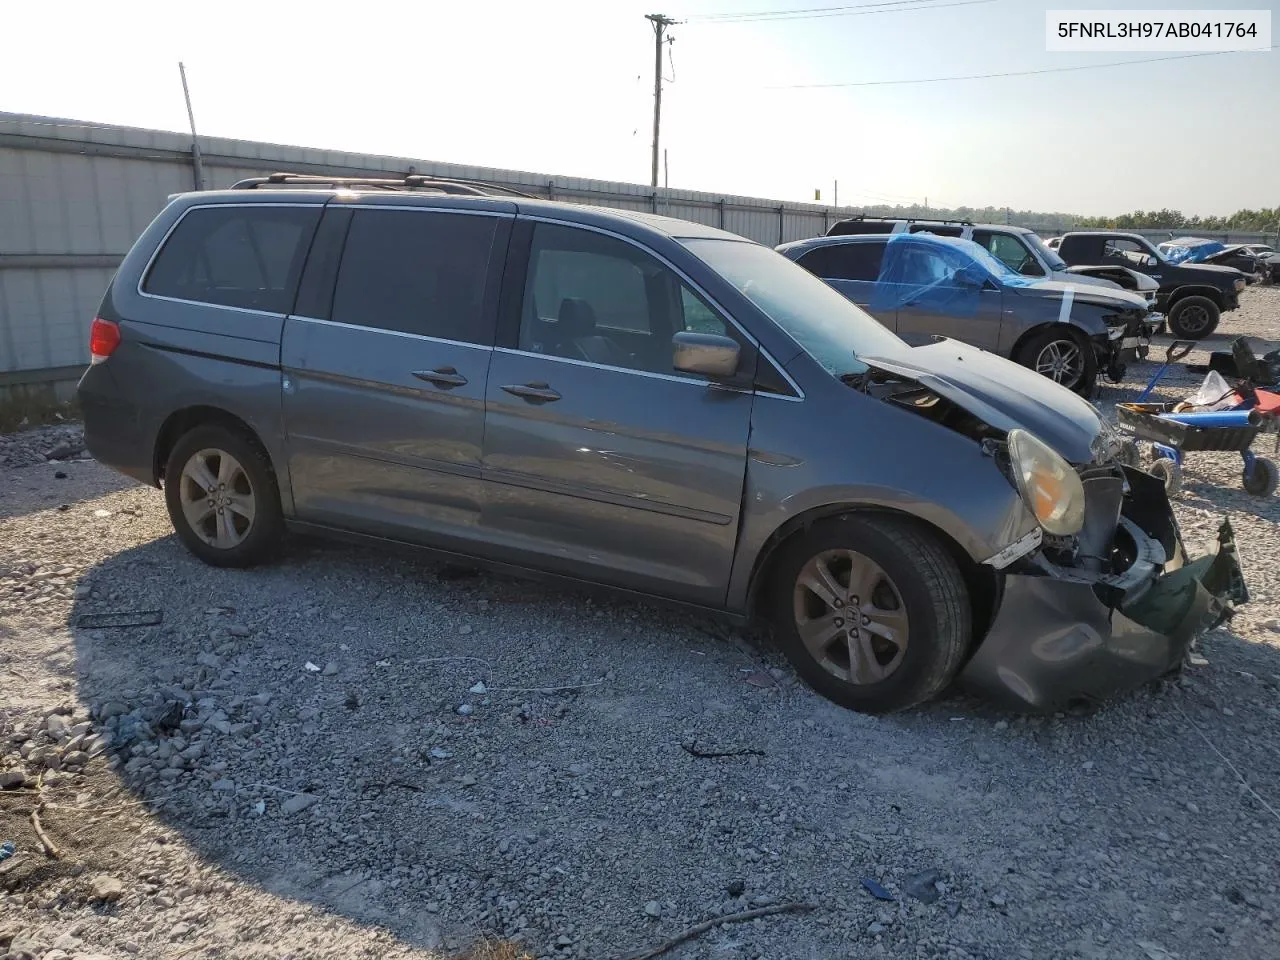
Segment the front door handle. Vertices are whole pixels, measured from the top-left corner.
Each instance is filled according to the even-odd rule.
[[[432,370],[414,371],[412,376],[430,383],[443,389],[448,389],[459,386],[465,385],[468,381],[465,377],[457,373],[456,369],[451,366],[443,366]]]
[[[551,388],[544,382],[531,382],[524,384],[511,384],[502,386],[503,390],[513,395],[520,397],[528,402],[538,404],[559,400],[562,396],[557,391]]]

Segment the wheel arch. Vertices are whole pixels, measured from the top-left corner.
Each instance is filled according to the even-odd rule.
[[[985,635],[998,609],[1002,586],[998,571],[977,561],[954,536],[936,524],[907,511],[887,506],[854,502],[835,502],[813,507],[787,519],[770,534],[758,552],[752,570],[747,591],[747,614],[753,620],[762,620],[762,605],[780,547],[787,541],[823,520],[849,514],[872,515],[900,520],[911,524],[935,537],[957,564],[969,592],[973,617],[972,643],[974,648]]]
[[[1081,327],[1074,323],[1065,321],[1054,320],[1039,324],[1023,332],[1014,343],[1010,352],[1010,358],[1019,363],[1018,356],[1033,339],[1046,333],[1065,333],[1077,340],[1082,347],[1090,348],[1090,334]]]
[[[1180,301],[1192,296],[1201,296],[1210,299],[1221,311],[1224,307],[1225,297],[1221,290],[1210,285],[1184,285],[1176,288],[1169,296],[1168,303],[1170,309]]]
[[[152,473],[155,484],[159,486],[164,477],[167,462],[174,446],[183,435],[200,426],[219,425],[242,434],[261,449],[271,470],[278,473],[276,466],[266,445],[256,431],[247,421],[223,408],[204,404],[195,404],[171,412],[162,424],[156,435],[152,458]]]

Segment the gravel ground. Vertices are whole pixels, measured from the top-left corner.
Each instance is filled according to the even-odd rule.
[[[159,496],[88,460],[48,463],[45,455],[76,456],[73,428],[0,439],[0,787],[0,840],[14,840],[18,855],[0,866],[0,953],[49,960],[100,958],[439,957],[485,935],[514,939],[535,957],[617,958],[719,914],[802,901],[818,908],[719,927],[670,952],[683,960],[858,958],[1260,958],[1280,956],[1280,531],[1280,499],[1256,500],[1240,490],[1238,455],[1202,455],[1189,461],[1178,513],[1188,538],[1209,537],[1225,513],[1243,543],[1254,602],[1200,645],[1201,658],[1180,677],[1089,713],[1021,718],[961,696],[881,720],[844,712],[809,692],[756,640],[689,615],[335,544],[296,540],[276,565],[244,573],[203,567],[175,542]],[[1241,332],[1280,341],[1280,289],[1250,289],[1210,349]],[[153,625],[81,628],[80,616],[112,613]],[[1125,389],[1106,388],[1102,406],[1134,395],[1155,367],[1143,364]],[[1165,381],[1171,398],[1199,382],[1194,376]],[[42,853],[32,813],[62,857]]]

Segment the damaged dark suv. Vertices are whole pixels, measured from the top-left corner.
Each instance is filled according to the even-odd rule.
[[[179,539],[205,563],[242,567],[269,559],[286,528],[416,545],[486,563],[605,585],[769,623],[800,674],[820,693],[856,710],[891,711],[930,699],[954,681],[1032,709],[1115,693],[1177,668],[1193,638],[1246,599],[1229,526],[1201,559],[1188,560],[1161,482],[1119,461],[1122,444],[1091,404],[1030,370],[951,340],[912,348],[818,279],[772,250],[706,226],[644,214],[538,201],[455,180],[347,181],[275,175],[226,191],[180,195],[160,213],[123,261],[91,326],[92,361],[79,386],[88,446],[97,459],[162,490]]]

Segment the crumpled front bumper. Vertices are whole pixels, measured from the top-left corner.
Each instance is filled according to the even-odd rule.
[[[1001,600],[990,629],[959,676],[962,684],[987,697],[1017,710],[1049,710],[1080,700],[1097,701],[1134,688],[1179,667],[1194,638],[1230,617],[1233,607],[1248,601],[1239,554],[1229,522],[1222,523],[1217,540],[1203,556],[1188,561],[1166,498],[1162,510],[1149,502],[1143,506],[1142,526],[1154,542],[1164,541],[1167,559],[1157,576],[1120,593],[1100,581],[1061,578],[1037,573],[1005,573]]]
[[[1113,382],[1120,382],[1124,377],[1128,364],[1146,359],[1149,354],[1151,340],[1165,319],[1162,313],[1149,313],[1143,317],[1130,322],[1121,335],[1110,341],[1099,356],[1100,363]]]

